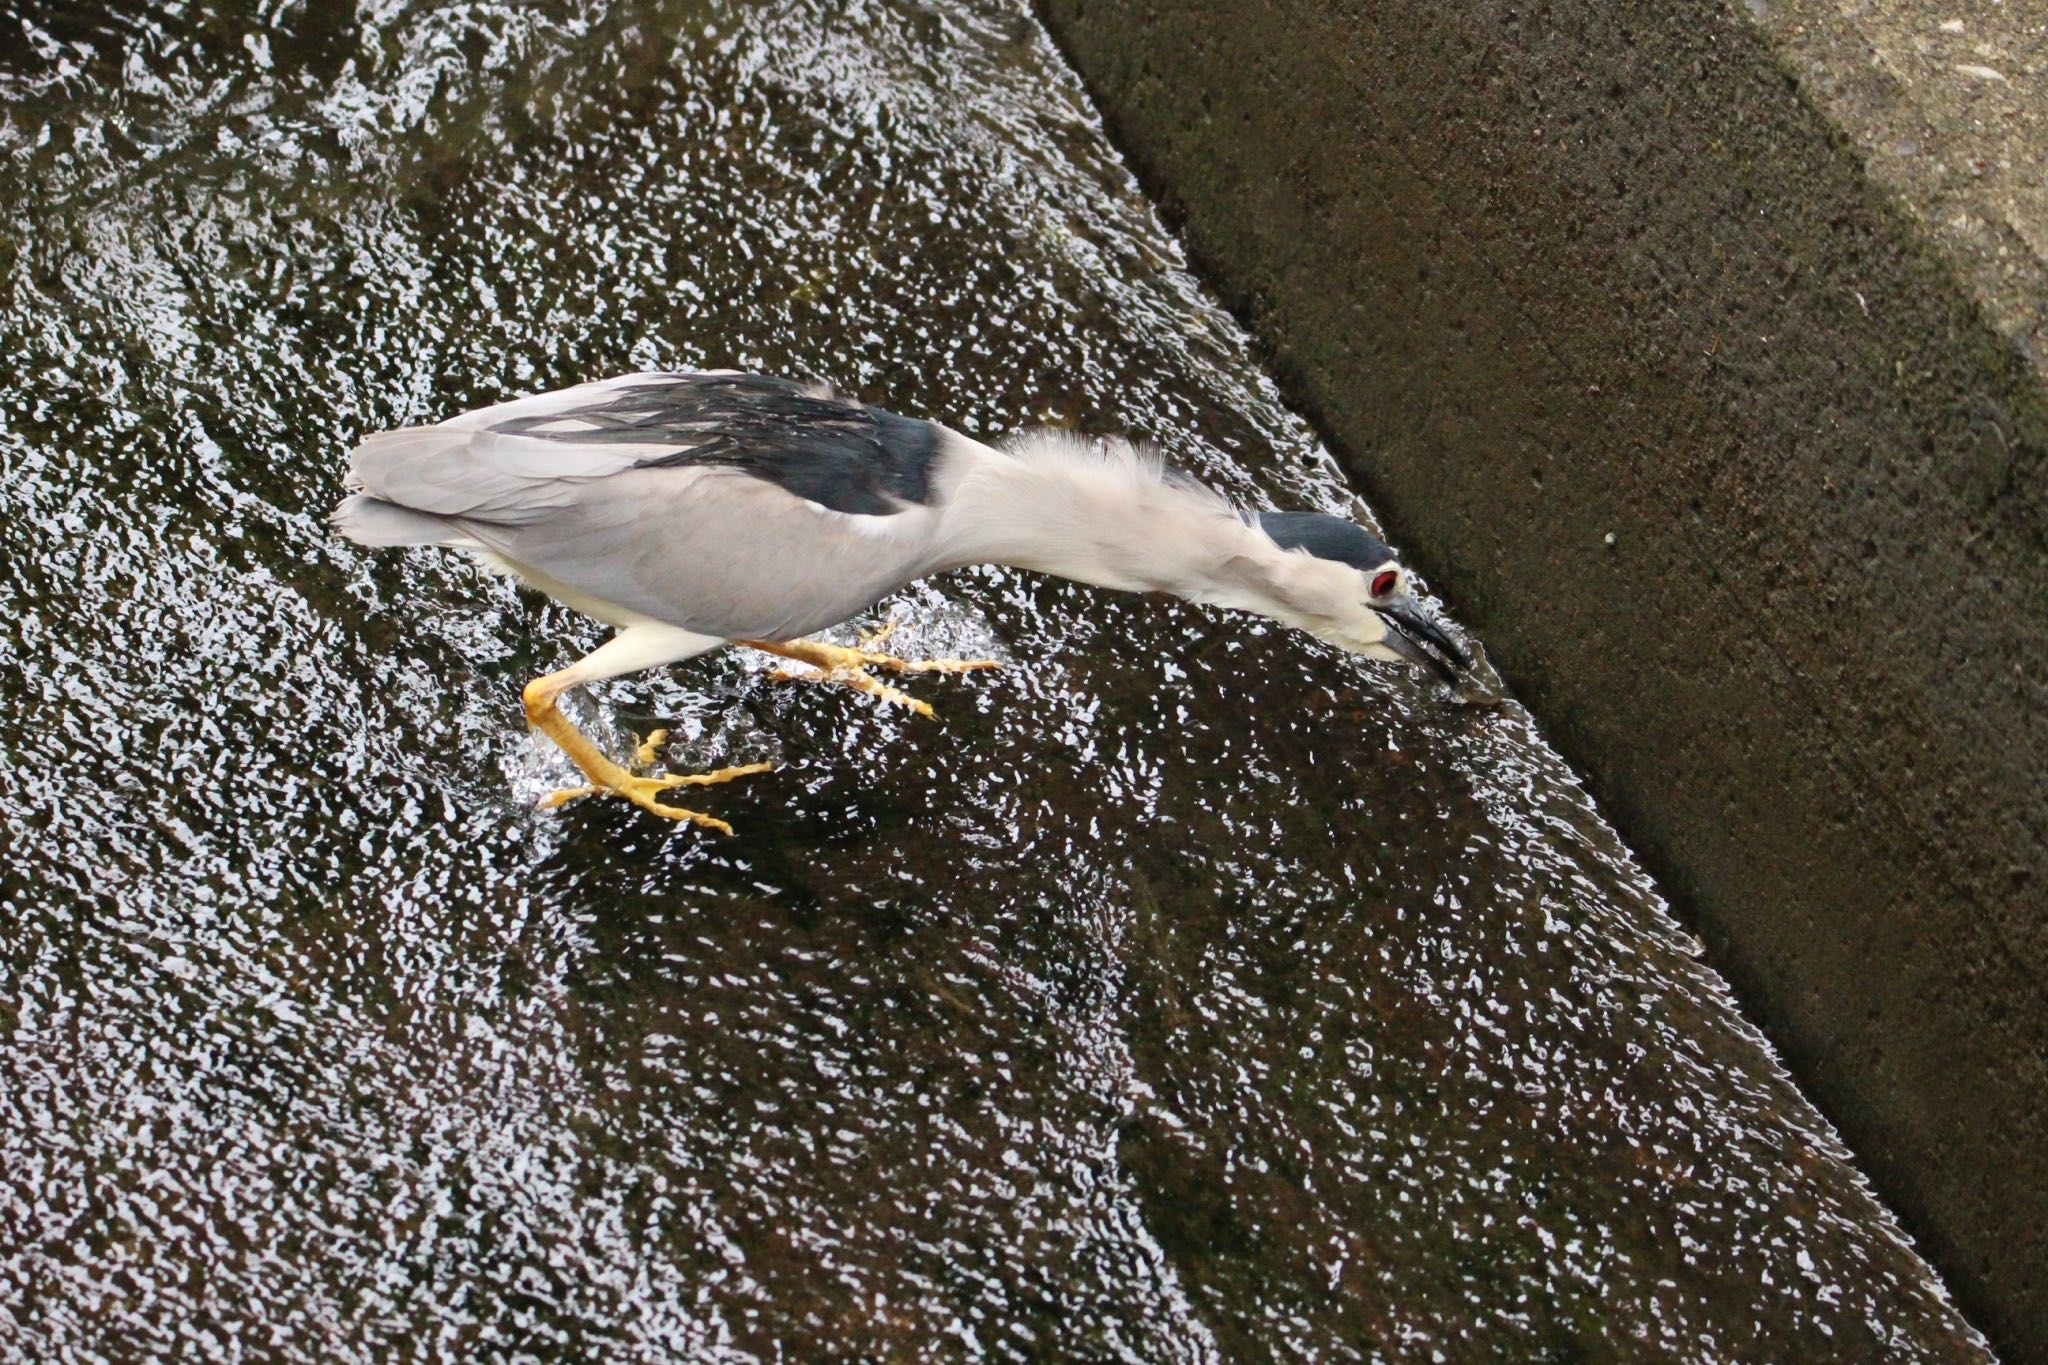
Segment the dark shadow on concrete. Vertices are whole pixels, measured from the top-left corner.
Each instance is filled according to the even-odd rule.
[[[1555,734],[1971,1312],[2011,1358],[2048,1359],[2048,865],[2048,703],[2041,670],[2048,653],[2048,394],[2022,328],[1992,326],[2001,311],[1938,234],[1868,174],[1855,135],[1804,86],[1788,51],[1742,14],[1579,0],[1552,5],[1042,0],[1044,14],[1200,263],[1268,346],[1287,391],[1326,431],[1410,555],[1484,636],[1504,674]]]

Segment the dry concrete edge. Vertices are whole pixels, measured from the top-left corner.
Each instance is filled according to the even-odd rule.
[[[1766,5],[1670,8],[1607,0],[1483,0],[1453,6],[1350,0],[1038,0],[1039,11],[1197,263],[1263,343],[1289,397],[1317,423],[1416,564],[1483,638],[1507,679],[1575,764],[1974,1320],[2007,1358],[2048,1361],[2048,693],[2048,402],[2026,262],[1992,252],[1993,271],[1928,226],[1939,207],[1872,173],[1867,127]]]

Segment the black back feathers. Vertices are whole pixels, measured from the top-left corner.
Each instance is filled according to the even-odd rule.
[[[847,514],[888,515],[911,503],[930,503],[941,428],[833,395],[828,391],[790,379],[742,374],[673,374],[622,387],[585,406],[495,423],[495,431],[580,444],[673,445],[672,451],[636,462],[636,468],[711,466],[731,468],[773,483],[795,496]]]

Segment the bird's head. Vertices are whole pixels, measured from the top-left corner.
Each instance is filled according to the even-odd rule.
[[[1256,527],[1300,563],[1286,563],[1271,589],[1282,610],[1269,613],[1350,651],[1378,660],[1406,662],[1420,667],[1455,688],[1472,665],[1470,658],[1424,611],[1413,595],[1409,576],[1388,547],[1359,525],[1339,517],[1309,512],[1261,512]]]

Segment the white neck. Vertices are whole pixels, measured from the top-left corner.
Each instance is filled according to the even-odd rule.
[[[1095,441],[1043,430],[1015,437],[1000,450],[959,438],[944,460],[937,556],[945,567],[998,562],[1112,589],[1167,592],[1190,600],[1258,613],[1332,639],[1347,633],[1364,607],[1360,575],[1344,566],[1283,550],[1218,493],[1165,473],[1157,459],[1121,441]]]

